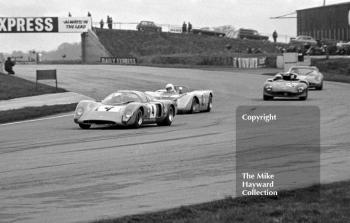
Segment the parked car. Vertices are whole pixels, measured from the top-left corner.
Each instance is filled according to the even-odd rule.
[[[290,43],[290,44],[303,45],[308,45],[313,46],[317,45],[317,42],[313,37],[304,35],[300,35],[295,38],[291,38]]]
[[[161,32],[162,30],[162,28],[161,27],[156,25],[153,21],[141,21],[137,26],[137,30],[140,31],[148,31]]]
[[[259,32],[253,29],[245,29],[241,28],[234,34],[234,38],[245,39],[262,40],[268,40],[269,38],[268,36],[262,35],[258,33]]]
[[[203,29],[193,29],[190,31],[194,34],[203,35],[213,36],[224,37],[225,35],[225,33],[212,30],[201,28]]]

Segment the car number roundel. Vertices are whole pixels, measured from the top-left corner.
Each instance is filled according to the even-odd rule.
[[[156,112],[157,106],[154,104],[150,104],[148,105],[149,113],[149,117],[151,118],[155,118],[156,116],[157,110]]]
[[[296,87],[297,85],[297,83],[286,83],[285,85],[289,87]]]

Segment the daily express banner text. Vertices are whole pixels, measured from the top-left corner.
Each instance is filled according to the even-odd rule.
[[[66,33],[76,33],[87,32],[88,29],[91,29],[92,24],[91,17],[68,17],[64,18],[60,17],[0,17],[0,33],[46,33],[44,32],[51,33],[59,32]]]

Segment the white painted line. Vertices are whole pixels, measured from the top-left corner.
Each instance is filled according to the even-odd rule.
[[[48,120],[60,118],[69,116],[73,116],[74,114],[75,113],[70,113],[72,114],[69,114],[57,116],[50,117],[38,119],[29,120],[14,122],[10,123],[0,124],[0,126],[5,126],[17,124],[27,123],[39,121]]]

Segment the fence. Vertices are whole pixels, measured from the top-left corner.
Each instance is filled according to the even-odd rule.
[[[244,69],[251,68],[258,68],[265,67],[266,61],[266,57],[256,57],[246,58],[238,57],[234,57],[233,60],[233,67],[236,68],[246,68]]]

